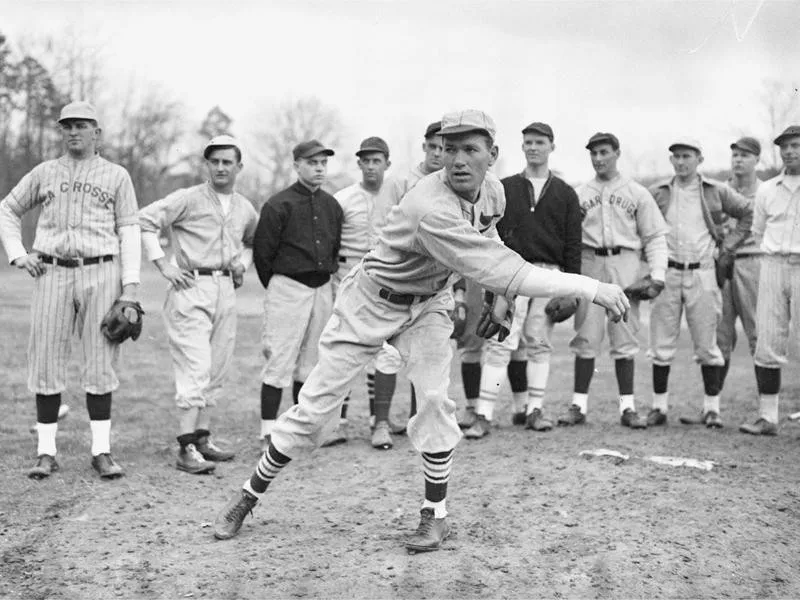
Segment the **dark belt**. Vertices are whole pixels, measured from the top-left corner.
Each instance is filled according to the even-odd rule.
[[[433,298],[434,294],[426,295],[400,294],[391,292],[384,288],[379,289],[379,296],[383,299],[391,303],[401,305],[411,305],[417,302],[421,302]]]
[[[348,259],[347,258],[347,257],[342,256],[338,256],[338,261],[341,263],[346,263]]]
[[[594,248],[595,255],[602,256],[619,255],[623,249],[620,247],[613,247],[611,248]]]
[[[680,270],[693,270],[698,269],[702,266],[700,262],[696,262],[682,263],[671,260],[668,260],[668,268],[674,268]]]
[[[114,260],[114,255],[109,254],[101,256],[81,258],[62,258],[44,254],[40,254],[39,257],[43,262],[69,268],[77,268],[77,267],[97,264],[103,262],[108,262]]]
[[[220,274],[227,277],[231,275],[230,270],[226,269],[208,269],[204,268],[202,269],[196,269],[192,270],[198,275],[203,276],[212,276],[216,274]]]

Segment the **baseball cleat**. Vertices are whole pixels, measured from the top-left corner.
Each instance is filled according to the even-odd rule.
[[[647,424],[649,427],[658,426],[662,426],[667,424],[667,414],[659,409],[658,408],[654,408],[649,411],[647,418]]]
[[[206,474],[215,471],[216,464],[205,459],[203,455],[199,452],[194,444],[188,444],[179,450],[176,461],[176,469],[184,471],[193,474]]]
[[[329,447],[345,443],[347,442],[347,438],[345,434],[341,425],[337,425],[336,427],[327,439],[321,443],[320,447]]]
[[[400,424],[392,422],[390,418],[389,423],[390,434],[395,435],[406,435],[407,431],[407,424]]]
[[[106,479],[115,479],[123,476],[124,472],[121,466],[115,462],[110,453],[103,453],[93,457],[91,463],[93,468],[97,471],[101,478]]]
[[[512,417],[512,425],[525,425],[527,420],[527,415],[525,411],[515,412]]]
[[[434,517],[434,510],[431,508],[422,508],[420,522],[415,533],[406,543],[406,549],[411,553],[435,551],[439,549],[442,542],[448,537],[450,530],[445,518],[438,519]]]
[[[378,449],[387,450],[393,448],[393,443],[390,431],[389,423],[385,421],[379,421],[376,425],[372,433],[371,443],[373,448]]]
[[[586,423],[586,417],[580,409],[579,405],[572,404],[569,408],[566,414],[559,417],[557,422],[559,426],[565,426],[580,425]]]
[[[636,411],[632,409],[625,409],[622,414],[620,419],[621,425],[634,429],[646,429],[648,425],[647,419],[638,415]]]
[[[680,416],[679,420],[682,424],[689,425],[704,425],[708,428],[722,428],[723,424],[719,414],[715,411],[710,411],[701,413],[699,417]]]
[[[59,471],[59,466],[54,456],[43,454],[38,456],[36,465],[27,471],[27,476],[30,478],[39,480],[48,477],[53,473]]]
[[[203,436],[198,438],[196,444],[196,449],[202,456],[205,460],[216,462],[224,462],[232,460],[235,456],[235,452],[222,450],[210,441],[209,436]]]
[[[462,413],[457,419],[459,427],[462,429],[469,429],[474,425],[477,418],[474,407],[466,407]]]
[[[491,428],[491,423],[482,415],[477,415],[475,423],[468,429],[464,432],[464,436],[468,439],[480,439],[489,435]]]
[[[745,423],[739,427],[739,431],[745,433],[753,435],[760,435],[775,436],[778,432],[778,425],[770,422],[763,418],[760,418],[752,424]]]
[[[252,515],[252,510],[258,502],[258,498],[243,489],[235,494],[217,516],[214,525],[214,536],[218,539],[222,540],[232,538],[237,535],[247,514]]]
[[[538,431],[550,431],[553,427],[553,423],[544,417],[541,409],[536,408],[530,413],[532,414],[526,416],[525,428],[529,430]]]

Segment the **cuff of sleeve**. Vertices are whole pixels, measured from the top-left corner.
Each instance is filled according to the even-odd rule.
[[[662,269],[653,269],[650,274],[652,280],[664,282],[665,280],[665,275],[666,271]]]
[[[581,276],[581,280],[580,284],[582,297],[590,301],[593,301],[597,295],[597,293],[600,283],[599,281],[585,276]]]
[[[158,234],[154,232],[144,231],[141,234],[142,244],[149,260],[154,261],[165,256],[165,255],[159,241]]]
[[[514,296],[520,294],[520,289],[526,279],[530,274],[534,268],[532,264],[525,262],[523,262],[519,270],[514,275],[506,290],[504,295],[509,296]]]
[[[244,248],[239,257],[239,261],[245,269],[245,271],[249,270],[249,269],[253,262],[253,248]]]
[[[20,243],[19,247],[12,247],[7,249],[8,255],[9,264],[13,263],[14,261],[27,255],[28,254],[25,250],[24,245],[23,247]]]
[[[121,282],[123,287],[130,284],[140,285],[140,280],[138,272],[135,274],[131,273],[123,275]]]

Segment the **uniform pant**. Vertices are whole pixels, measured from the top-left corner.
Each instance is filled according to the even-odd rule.
[[[755,353],[757,340],[756,311],[759,285],[760,255],[749,255],[735,258],[733,278],[726,283],[722,291],[722,315],[717,330],[717,342],[724,359],[728,361],[737,343],[736,322],[737,317],[741,319],[742,326],[748,341],[751,355]]]
[[[721,313],[721,294],[713,267],[689,270],[667,269],[665,287],[661,294],[651,302],[650,333],[651,340],[651,353],[654,364],[665,366],[670,365],[677,351],[677,343],[680,332],[682,315],[685,309],[687,322],[694,347],[695,360],[702,365],[721,366],[725,363],[717,343],[716,332]]]
[[[299,403],[281,415],[272,432],[271,440],[277,450],[288,457],[293,458],[318,446],[332,430],[338,419],[341,404],[354,379],[387,341],[397,348],[406,364],[409,378],[417,391],[419,412],[408,423],[408,438],[417,450],[423,452],[442,452],[452,449],[462,436],[455,417],[456,403],[447,397],[452,352],[449,341],[453,325],[448,313],[452,308],[452,296],[448,288],[428,300],[407,306],[390,303],[379,296],[380,288],[359,266],[343,280],[331,317],[321,336],[319,362],[306,380],[299,397]]]
[[[786,364],[791,324],[800,325],[800,255],[776,256],[766,255],[762,258],[758,289],[757,309],[756,311],[758,336],[755,357],[755,365],[767,368],[780,368]]]
[[[101,321],[121,292],[119,259],[116,257],[111,261],[73,268],[48,264],[46,272],[35,279],[31,316],[31,327],[28,350],[28,387],[32,393],[49,395],[63,392],[66,388],[67,368],[74,334],[78,336],[81,357],[80,382],[85,391],[92,394],[104,394],[116,390],[120,384],[115,372],[120,345],[110,343],[100,331]]]
[[[283,275],[275,274],[270,280],[265,294],[262,336],[262,350],[266,363],[262,371],[262,383],[281,389],[295,381],[304,382],[317,361],[319,337],[331,314],[333,301],[331,282],[316,288],[312,288]]]
[[[628,320],[615,323],[607,317],[606,309],[582,299],[577,309],[574,323],[576,334],[570,343],[570,348],[577,357],[587,359],[595,358],[600,352],[601,345],[607,330],[610,347],[610,355],[613,360],[631,358],[639,352],[638,332],[640,325],[639,302],[632,300]],[[605,283],[615,283],[624,289],[639,279],[642,269],[639,252],[631,250],[622,250],[619,255],[599,256],[591,249],[584,249],[582,255],[581,273]]]
[[[195,407],[203,408],[217,405],[225,378],[232,360],[235,344],[237,320],[234,286],[231,277],[215,276],[196,276],[193,286],[184,290],[169,288],[165,299],[163,315],[167,333],[175,378],[177,407],[184,409]]]

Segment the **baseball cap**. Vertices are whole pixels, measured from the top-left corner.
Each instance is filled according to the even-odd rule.
[[[380,137],[368,137],[361,142],[360,149],[354,154],[359,157],[363,154],[370,152],[382,152],[388,160],[389,154],[389,148],[387,143]]]
[[[730,149],[733,150],[737,149],[759,156],[761,152],[761,145],[759,141],[753,137],[745,136],[730,145]]]
[[[210,152],[213,148],[220,147],[232,147],[238,150],[241,156],[241,147],[236,139],[229,135],[220,135],[211,139],[205,146],[203,152],[203,156],[206,160]]]
[[[695,150],[700,154],[702,154],[702,146],[699,141],[693,138],[687,137],[679,137],[669,146],[668,150],[671,152],[676,148],[687,148]]]
[[[551,142],[554,140],[554,135],[553,130],[550,125],[540,122],[533,122],[525,127],[522,131],[523,135],[527,133],[536,133],[545,136],[549,138]]]
[[[427,139],[435,135],[438,135],[442,127],[442,121],[437,121],[428,125],[426,129],[424,137]]]
[[[475,131],[481,131],[486,133],[494,140],[496,133],[496,127],[494,122],[491,117],[482,111],[473,109],[469,109],[461,111],[444,114],[441,122],[442,127],[438,134],[444,137]]]
[[[76,101],[69,103],[62,108],[58,122],[60,123],[67,120],[90,120],[98,122],[97,112],[94,106],[90,103],[86,101]]]
[[[300,143],[293,148],[293,156],[294,160],[302,158],[309,158],[318,154],[324,154],[327,156],[332,156],[335,154],[333,150],[325,147],[322,143],[315,139]]]
[[[800,136],[800,125],[791,125],[784,130],[774,141],[774,145],[780,145],[784,139],[792,137]]]
[[[601,143],[607,143],[611,145],[614,150],[618,150],[620,146],[619,140],[613,133],[605,132],[597,132],[591,136],[585,148],[590,150],[594,146]]]

